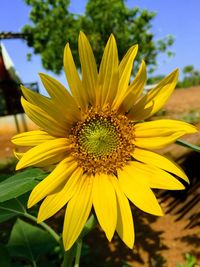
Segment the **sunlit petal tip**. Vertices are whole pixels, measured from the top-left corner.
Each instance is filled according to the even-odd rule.
[[[35,194],[34,194],[36,190],[34,189],[36,188],[34,188],[30,195],[28,199],[27,206],[28,209],[35,205],[37,203],[34,199],[36,198],[34,198]]]
[[[37,223],[40,223],[44,221],[46,216],[45,215],[44,213],[40,212],[40,209],[38,215],[37,219]]]
[[[83,43],[88,41],[86,37],[83,32],[80,32],[79,36],[78,37],[78,43],[80,47],[80,44],[84,45],[83,44]]]
[[[115,37],[113,33],[111,33],[109,37],[110,38],[114,40],[115,42]]]
[[[30,197],[29,197],[27,205],[27,208],[29,209],[35,204],[31,201]]]
[[[20,87],[20,88],[22,91],[23,93],[23,90],[29,90],[21,84]]]
[[[132,46],[133,49],[137,51],[138,51],[139,47],[139,46],[140,45],[136,44]]]
[[[107,233],[108,232],[105,232],[106,234],[106,237],[110,243],[112,239],[113,237],[113,233],[112,235],[108,234]]]
[[[116,46],[116,41],[115,37],[113,33],[111,33],[108,39],[107,43],[111,42],[113,46],[114,43]]]
[[[177,74],[178,76],[179,74],[179,68],[176,68],[173,72]]]
[[[41,79],[41,80],[45,78],[46,74],[39,72],[38,74]]]
[[[63,237],[63,243],[65,251],[67,251],[72,247],[73,243],[71,242],[67,242],[69,241],[65,240],[67,238]]]
[[[89,40],[88,39],[84,32],[82,31],[80,31],[79,36],[80,41],[82,38]]]
[[[184,190],[185,188],[185,186],[180,182],[179,181],[176,185],[176,186],[174,190]],[[172,190],[171,188],[170,190]]]
[[[64,58],[63,56],[64,67],[66,64],[67,58],[70,56],[72,56],[71,51],[70,45],[71,44],[67,43],[64,48]]]
[[[42,217],[38,216],[40,215],[38,213],[37,222],[38,224],[42,223],[44,220],[43,221]]]
[[[136,54],[137,56],[138,48],[139,48],[138,44],[134,44],[136,45],[133,45],[130,49],[131,54],[133,55],[133,59],[135,59]]]
[[[172,78],[172,81],[170,82],[174,81],[175,83],[176,84],[178,80],[179,74],[179,69],[177,68],[169,74],[169,75],[167,76]]]
[[[161,211],[154,215],[159,216],[164,216],[165,215],[162,209],[159,210]]]
[[[195,133],[199,132],[198,128],[196,126],[188,124],[189,127],[188,132],[189,133]]]
[[[142,59],[140,67],[142,68],[140,69],[145,69],[146,71],[146,64],[144,60]]]
[[[66,49],[67,47],[70,48],[70,45],[68,41],[65,46]]]
[[[83,30],[80,30],[79,35],[83,34],[84,36],[85,34]]]
[[[16,172],[17,171],[25,167],[25,166],[22,165],[20,161],[17,163],[15,170],[16,168]]]

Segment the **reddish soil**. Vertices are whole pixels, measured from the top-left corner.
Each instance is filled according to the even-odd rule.
[[[118,266],[123,266],[123,264],[119,262],[119,258],[122,258],[132,266],[137,267],[145,266],[156,267],[176,267],[177,262],[184,263],[183,256],[185,253],[190,252],[197,257],[198,261],[200,261],[200,235],[199,226],[191,229],[185,229],[188,222],[185,220],[180,220],[175,223],[175,218],[172,214],[168,214],[163,217],[158,218],[136,211],[135,218],[136,239],[135,246],[133,251],[126,249],[119,240],[115,238],[113,243],[110,246],[102,234],[98,232],[99,235],[93,234],[94,239],[89,238],[88,242],[95,248],[99,247],[98,242],[101,242],[101,247],[97,250],[101,250],[103,254],[95,255],[96,259],[96,263],[92,265],[98,267],[103,266],[103,262],[115,261],[113,267]],[[175,91],[165,107],[166,112],[174,117],[179,117],[180,114],[189,112],[193,110],[200,110],[200,87],[193,87],[195,88],[179,89]],[[12,134],[0,135],[0,162],[7,160],[13,155],[12,152],[13,146],[10,141],[11,135]],[[173,144],[161,152],[177,160],[179,160],[188,153],[190,153],[190,150]],[[200,145],[200,134],[198,133],[191,136],[185,137],[189,142]],[[200,121],[197,125],[200,130]]]
[[[10,140],[13,135],[8,133],[9,134],[4,135],[6,134],[0,135],[0,162],[9,160],[9,158],[13,156],[13,152],[14,146],[11,142]]]
[[[192,110],[200,109],[200,86],[197,86],[195,87],[183,89],[178,89],[173,92],[173,94],[169,100],[165,107],[167,111],[170,111],[174,113],[183,113]]]

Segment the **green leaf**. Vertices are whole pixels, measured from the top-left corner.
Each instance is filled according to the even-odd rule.
[[[179,139],[176,141],[176,144],[189,148],[197,152],[200,152],[200,147],[187,142]]]
[[[29,169],[25,171],[24,171],[12,176],[0,183],[0,202],[3,202],[8,200],[19,196],[31,190],[37,185],[40,180],[46,176],[46,175],[42,170],[38,169]]]
[[[14,217],[15,216],[25,213],[26,209],[26,205],[28,197],[28,195],[26,194],[23,195],[18,198],[15,198],[7,201],[3,203],[0,203],[0,223],[4,222],[5,221]]]
[[[11,232],[10,238],[8,243],[8,247],[9,251],[12,256],[22,257],[29,260],[33,263],[35,264],[35,263],[40,255],[44,254],[53,249],[57,243],[55,241],[46,231],[36,226],[34,226],[28,223],[21,220],[22,219],[17,219],[17,220]]]
[[[186,261],[186,267],[193,267],[196,262],[196,258],[192,255],[190,253],[186,253],[185,257]]]
[[[6,267],[11,267],[11,258],[6,247],[0,244],[0,258],[1,266]]]

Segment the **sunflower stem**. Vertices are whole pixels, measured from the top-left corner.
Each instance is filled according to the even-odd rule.
[[[49,226],[45,223],[43,222],[39,223],[38,223],[41,227],[47,231],[55,240],[56,242],[60,244],[60,236]],[[27,218],[36,223],[37,223],[37,218],[34,216],[26,212],[22,214],[24,215],[23,216]]]
[[[84,239],[82,238],[89,233],[92,229],[94,229],[97,224],[97,221],[94,215],[92,214],[86,223],[80,236],[80,239]]]
[[[197,152],[200,152],[200,147],[192,144],[180,139],[177,139],[176,142],[176,144],[189,148]]]
[[[74,267],[79,267],[80,259],[81,255],[82,245],[83,244],[82,239],[80,239],[77,241],[76,254],[75,259],[75,263]]]
[[[75,253],[75,245],[73,245],[70,250],[64,252],[64,254],[63,261],[61,267],[72,267],[73,261],[74,261]]]

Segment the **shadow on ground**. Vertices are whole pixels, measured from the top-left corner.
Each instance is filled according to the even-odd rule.
[[[111,266],[118,267],[127,267],[133,265],[128,265],[128,262],[139,262],[140,264],[144,264],[143,258],[144,254],[147,254],[149,265],[151,267],[162,267],[166,261],[161,254],[163,250],[168,248],[163,244],[161,234],[162,236],[162,231],[156,231],[152,229],[151,224],[157,220],[157,217],[152,216],[141,212],[137,210],[133,210],[135,229],[136,240],[136,244],[133,251],[129,249],[125,246],[117,235],[114,236],[112,243],[108,242],[104,234],[101,230],[97,229],[92,233],[88,236],[86,241],[87,245],[84,249],[84,253],[82,259],[82,266],[105,267]]]

